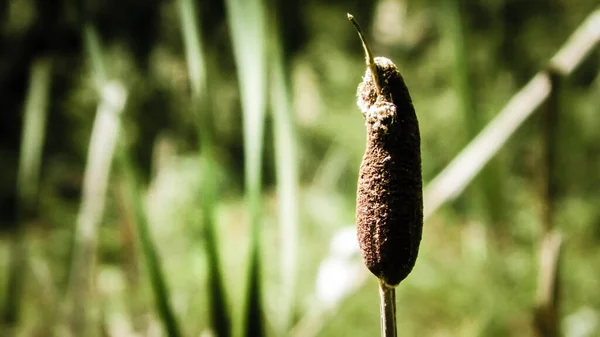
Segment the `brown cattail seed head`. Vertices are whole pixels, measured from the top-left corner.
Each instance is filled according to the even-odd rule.
[[[365,153],[360,168],[357,198],[357,229],[359,243],[363,260],[370,271],[389,286],[397,286],[411,271],[415,263],[422,234],[423,214],[420,139],[418,123],[408,90],[396,66],[388,58],[378,57],[374,59],[380,93],[369,68],[358,88],[358,105],[366,120],[367,141]]]

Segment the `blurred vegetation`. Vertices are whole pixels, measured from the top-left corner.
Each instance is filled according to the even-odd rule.
[[[88,261],[92,278],[85,283],[91,295],[78,304],[91,310],[92,335],[129,336],[267,335],[371,336],[379,334],[377,281],[362,268],[353,278],[368,280],[332,307],[319,290],[320,266],[332,252],[335,234],[353,225],[357,174],[364,148],[364,123],[355,102],[356,87],[365,69],[361,46],[345,15],[352,12],[365,29],[375,54],[390,57],[400,69],[411,93],[421,126],[424,183],[430,182],[536,72],[543,68],[572,32],[597,6],[596,0],[418,1],[395,0],[359,1],[191,0],[56,1],[12,0],[0,2],[0,266],[0,334],[27,336],[68,335],[73,307],[69,278],[73,276],[72,255],[79,254],[75,232],[84,197],[84,177],[88,175],[95,119],[105,109],[116,109],[109,85],[118,85],[126,102],[121,114],[110,115],[120,124],[110,172],[97,225],[92,232],[97,245]],[[414,271],[398,289],[398,329],[402,336],[532,336],[541,230],[543,159],[542,114],[536,113],[522,126],[461,197],[439,210],[426,222],[420,254]],[[600,133],[600,54],[597,47],[578,69],[561,83],[553,156],[555,163],[555,222],[565,238],[561,262],[559,324],[565,336],[600,336]],[[331,277],[328,289],[340,292],[346,282]],[[352,253],[350,266],[362,266],[359,255]]]

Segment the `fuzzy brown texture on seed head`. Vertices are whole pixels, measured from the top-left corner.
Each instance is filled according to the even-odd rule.
[[[358,87],[358,105],[366,119],[367,141],[366,148],[359,174],[357,200],[357,228],[362,257],[369,270],[388,285],[396,286],[411,272],[415,263],[422,234],[423,218],[420,136],[417,118],[408,90],[396,66],[388,58],[376,57],[375,61],[382,93],[378,96],[371,72],[367,70],[362,82]]]

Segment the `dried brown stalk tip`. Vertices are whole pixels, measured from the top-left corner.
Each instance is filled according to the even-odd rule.
[[[357,199],[357,228],[362,257],[369,270],[389,286],[397,286],[411,271],[415,263],[422,234],[423,214],[420,139],[418,123],[408,90],[397,68],[388,58],[376,57],[374,61],[377,72],[376,82],[368,67],[362,83],[358,86],[358,105],[366,120],[367,141],[365,153],[360,168]],[[378,95],[377,83],[382,90]]]

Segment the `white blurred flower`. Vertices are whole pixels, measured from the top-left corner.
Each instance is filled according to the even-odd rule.
[[[329,255],[321,262],[316,282],[317,293],[317,297],[327,308],[331,308],[338,304],[344,297],[355,289],[360,282],[362,266],[358,257],[359,248],[357,239],[355,226],[353,225],[342,229],[335,234],[331,241]]]
[[[339,257],[348,259],[354,257],[359,251],[359,247],[357,238],[356,227],[353,225],[344,228],[335,233],[331,241],[330,250],[330,255],[338,256]]]
[[[590,307],[584,307],[566,317],[563,322],[563,332],[565,337],[587,337],[594,336],[600,326],[599,325],[599,314]]]
[[[355,261],[350,261],[337,257],[329,257],[321,262],[317,279],[317,296],[320,301],[324,303],[326,307],[333,307],[357,286],[360,274],[360,265]]]

